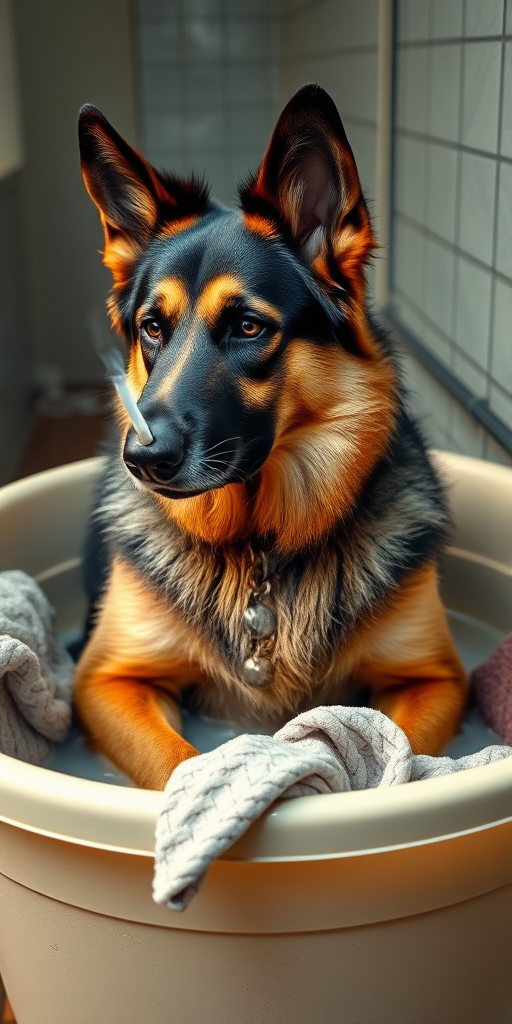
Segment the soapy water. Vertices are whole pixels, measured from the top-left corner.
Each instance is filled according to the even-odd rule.
[[[64,743],[57,745],[45,767],[66,774],[101,782],[132,787],[132,782],[103,756],[89,750],[83,735],[75,728]],[[474,619],[456,612],[449,612],[448,616],[453,637],[466,670],[469,672],[488,658],[503,637],[498,631]],[[183,734],[201,753],[205,753],[244,732],[269,733],[273,730],[242,727],[230,722],[218,721],[202,716],[193,715],[184,711],[183,716]],[[460,731],[450,742],[443,753],[456,758],[473,753],[489,745],[504,743],[484,722],[475,708],[470,708],[465,717]],[[63,637],[63,641],[69,641],[70,637]]]

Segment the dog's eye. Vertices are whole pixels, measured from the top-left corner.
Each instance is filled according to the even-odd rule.
[[[262,333],[264,326],[261,322],[245,315],[241,320],[239,325],[240,327],[240,333],[244,336],[250,338],[256,338]]]
[[[159,323],[154,319],[147,319],[141,324],[141,328],[152,341],[161,342],[163,338],[162,330]]]

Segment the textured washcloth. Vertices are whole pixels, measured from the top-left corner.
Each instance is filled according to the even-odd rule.
[[[472,672],[471,682],[480,711],[487,724],[508,744],[512,744],[512,634],[509,634],[500,644],[488,660]]]
[[[153,893],[156,903],[167,903],[172,909],[183,910],[197,891],[210,864],[243,834],[247,829],[276,799],[388,786],[450,773],[485,764],[512,755],[512,747],[491,746],[477,753],[458,759],[413,755],[405,733],[382,713],[367,708],[332,706],[316,708],[298,716],[273,736],[242,735],[207,753],[183,762],[174,771],[165,789],[163,807],[157,824],[155,869]]]
[[[52,750],[51,741],[63,741],[67,736],[71,722],[71,686],[74,668],[71,658],[56,640],[53,624],[53,610],[36,581],[21,571],[0,572],[0,752],[40,766]]]

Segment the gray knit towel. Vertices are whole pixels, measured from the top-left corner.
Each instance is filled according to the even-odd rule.
[[[71,722],[71,687],[74,670],[72,659],[56,639],[53,624],[54,612],[37,582],[20,570],[0,572],[0,752],[40,766],[52,751],[52,741],[63,741],[67,736]]]
[[[477,753],[456,759],[413,754],[408,740],[403,731],[382,713],[365,707],[325,706],[301,714],[272,736],[242,735],[207,753],[185,761],[175,769],[165,789],[163,807],[157,823],[153,899],[176,910],[184,910],[198,889],[211,863],[241,836],[256,819],[277,799],[389,786],[476,767],[512,755],[512,746],[490,746]]]

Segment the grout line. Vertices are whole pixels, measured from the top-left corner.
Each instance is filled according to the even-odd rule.
[[[387,313],[388,322],[402,343],[452,396],[471,415],[502,445],[508,453],[512,455],[512,430],[490,409],[486,399],[477,396],[422,343],[397,321],[391,308]]]
[[[495,188],[493,220],[492,266],[494,271],[491,282],[488,359],[487,364],[488,379],[487,384],[487,398],[490,399],[490,378],[492,374],[492,365],[494,353],[494,331],[497,275],[497,254],[499,219],[499,205],[501,181],[501,169],[497,161],[495,169]],[[505,36],[507,9],[506,0],[503,1],[503,37],[501,51],[499,100],[498,111],[498,127],[497,152],[501,151],[503,118],[505,65]]]
[[[469,367],[479,374],[487,381],[488,374],[486,370],[441,328],[422,310],[417,306],[415,302],[398,287],[394,291],[392,298],[397,297],[408,306],[417,317],[423,321],[424,325],[437,334],[441,340],[446,342],[449,348],[453,348],[453,353],[461,357],[468,363]],[[511,392],[498,381],[490,374],[490,384],[506,399],[510,401],[511,396]],[[430,351],[430,346],[425,342],[421,343]]]
[[[407,214],[402,213],[400,210],[394,208],[393,213],[395,218],[429,239],[436,242],[442,248],[447,251],[465,259],[476,267],[486,272],[490,275],[494,275],[496,279],[509,286],[512,285],[512,279],[502,272],[490,264],[484,262],[454,243],[451,243],[428,227],[415,220]]]
[[[397,45],[397,50],[414,49],[421,49],[419,48],[431,49],[438,46],[453,45],[468,45],[489,42],[501,42],[503,38],[503,34],[495,35],[441,37],[410,41],[399,41]],[[505,35],[505,39],[512,38],[512,33]]]
[[[498,163],[512,164],[512,157],[489,150],[485,150],[462,143],[456,142],[410,129],[397,126],[396,130],[396,134],[401,137],[406,137],[418,141],[439,146],[457,152],[461,151],[470,155],[474,155],[489,159],[495,159]]]
[[[458,87],[459,91],[458,102],[456,172],[456,195],[454,237],[453,251],[457,253],[457,257],[454,261],[454,273],[451,318],[451,328],[452,342],[450,363],[451,369],[455,370],[455,349],[458,325],[458,298],[460,274],[460,240],[462,201],[462,154],[465,102],[464,96],[465,84],[465,46],[461,46],[459,76]],[[465,36],[466,28],[466,0],[463,0],[462,11],[462,32]]]

